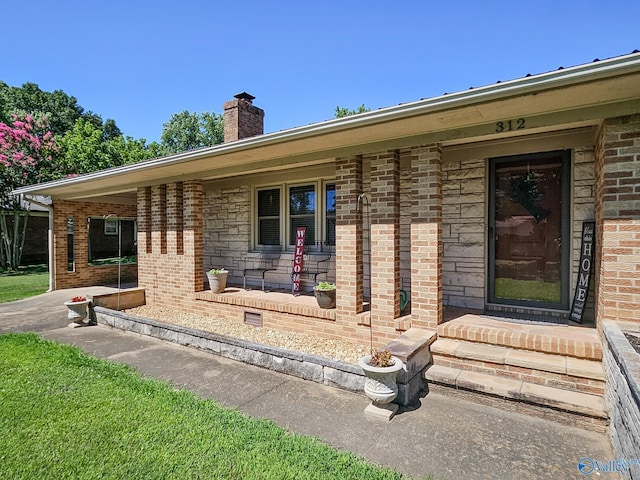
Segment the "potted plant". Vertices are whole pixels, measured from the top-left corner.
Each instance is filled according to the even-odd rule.
[[[88,316],[88,306],[91,301],[82,296],[74,296],[71,300],[64,303],[64,304],[68,309],[68,313],[67,317],[73,322],[68,325],[71,327],[77,327],[85,325],[89,323]]]
[[[397,397],[398,391],[398,387],[396,381],[397,374],[403,367],[403,362],[386,350],[377,351],[370,355],[360,358],[358,364],[363,370],[366,376],[364,388],[365,393],[372,402],[373,406],[391,411],[391,417],[397,410],[397,405],[390,405],[393,400]]]
[[[224,291],[226,287],[228,272],[226,269],[222,268],[218,269],[215,268],[208,271],[207,274],[208,279],[210,288],[213,293],[220,293]]]
[[[336,284],[324,281],[318,283],[318,285],[314,287],[314,294],[319,307],[328,309],[335,308],[336,304]]]

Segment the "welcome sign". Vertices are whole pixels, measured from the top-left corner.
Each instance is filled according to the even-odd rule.
[[[304,252],[306,233],[306,227],[298,227],[296,231],[294,255],[293,259],[292,282],[292,293],[297,294],[300,290],[300,277],[303,270]]]
[[[583,222],[582,238],[580,260],[579,270],[577,283],[574,298],[570,315],[570,319],[577,322],[581,322],[588,296],[592,269],[595,244],[595,222]]]

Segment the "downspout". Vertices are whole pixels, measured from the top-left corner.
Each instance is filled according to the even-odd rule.
[[[49,288],[47,292],[55,291],[55,277],[54,254],[54,248],[53,246],[54,242],[53,233],[54,229],[53,216],[54,209],[52,204],[48,205],[33,199],[24,194],[21,194],[22,199],[29,202],[44,208],[48,211],[49,224],[48,229],[48,255],[49,277]]]

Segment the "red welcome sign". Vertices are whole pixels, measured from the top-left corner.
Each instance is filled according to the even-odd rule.
[[[306,233],[306,227],[298,227],[296,231],[294,255],[293,259],[292,282],[292,293],[297,294],[300,290],[300,277],[303,270],[304,253],[304,249]]]

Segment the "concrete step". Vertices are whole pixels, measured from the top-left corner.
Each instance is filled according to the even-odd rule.
[[[493,364],[517,367],[534,370],[540,372],[546,372],[591,380],[596,384],[604,381],[604,371],[601,361],[577,358],[569,356],[532,351],[497,345],[492,345],[448,338],[438,338],[431,346],[431,354],[459,359],[466,359]]]
[[[541,405],[555,409],[579,414],[606,420],[608,416],[603,396],[580,392],[570,391],[550,386],[531,383],[511,378],[506,378],[488,374],[437,365],[432,365],[426,370],[425,379],[429,382],[461,389],[484,393],[534,405]]]

